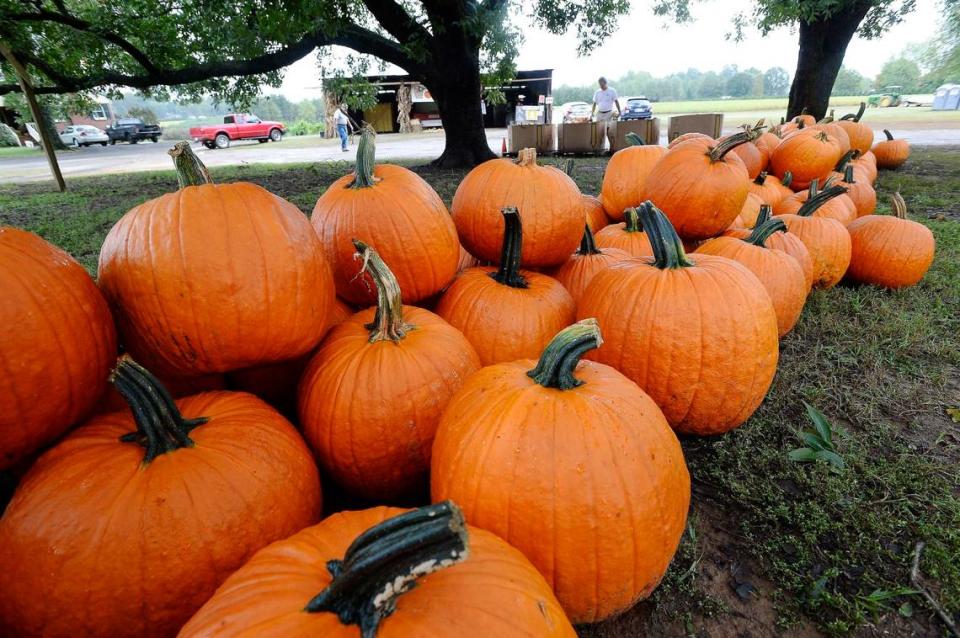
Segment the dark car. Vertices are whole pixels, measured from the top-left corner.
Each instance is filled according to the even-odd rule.
[[[160,127],[155,124],[147,124],[138,118],[125,118],[117,120],[114,124],[106,127],[106,132],[109,137],[111,145],[119,141],[134,144],[139,141],[148,139],[155,143],[157,142],[162,132]]]
[[[621,120],[650,119],[653,115],[653,110],[650,101],[644,97],[639,97],[635,98],[630,98],[627,100],[620,117]]]

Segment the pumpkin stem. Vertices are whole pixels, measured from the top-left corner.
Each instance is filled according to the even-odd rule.
[[[777,218],[769,219],[769,210],[767,213],[768,217],[763,223],[757,223],[748,237],[742,240],[753,245],[761,247],[765,247],[765,242],[774,232],[787,232],[787,228],[783,220]],[[758,215],[758,222],[760,218]]]
[[[891,197],[891,203],[894,216],[900,219],[907,219],[907,205],[902,195],[897,190]]]
[[[596,245],[593,233],[588,224],[585,226],[585,230],[581,240],[579,248],[575,253],[579,255],[592,255],[601,254],[601,252]]]
[[[521,166],[536,166],[537,152],[535,148],[526,148],[520,150],[518,153],[518,158],[516,163]]]
[[[644,228],[640,220],[640,216],[636,208],[631,207],[624,210],[625,223],[624,230],[626,232],[643,232]]]
[[[639,212],[643,227],[647,233],[654,252],[654,260],[653,265],[660,269],[689,267],[694,265],[686,256],[682,242],[667,217],[648,200],[641,205]]]
[[[811,182],[808,188],[808,200],[816,196],[819,191],[819,178],[814,178]]]
[[[712,162],[716,162],[722,160],[725,155],[736,147],[752,140],[751,133],[744,131],[727,137],[718,143],[713,147],[709,149],[708,154]]]
[[[362,129],[357,151],[355,172],[353,181],[349,184],[349,188],[364,188],[373,186],[380,180],[374,176],[375,158],[375,142],[376,132],[369,124],[365,124]]]
[[[888,141],[892,141],[895,139],[894,138],[891,132],[887,129],[883,129],[883,133],[884,133]]]
[[[766,171],[761,171],[755,179],[753,180],[755,184],[760,185],[764,185],[768,174]]]
[[[865,112],[866,106],[866,102],[860,102],[859,108],[856,114],[853,119],[854,122],[860,122],[861,119]]]
[[[361,638],[375,638],[380,622],[395,611],[398,597],[415,586],[418,579],[465,560],[469,554],[467,528],[461,511],[451,500],[419,508],[388,519],[368,529],[355,538],[341,559],[328,560],[326,567],[333,579],[327,587],[308,602],[304,610],[309,613],[328,612],[336,614],[342,624],[359,626]]]
[[[771,219],[772,213],[772,207],[767,204],[762,204],[755,222],[755,229],[759,227]]]
[[[377,288],[377,305],[373,322],[365,326],[370,332],[369,343],[387,340],[399,343],[413,327],[403,321],[402,293],[395,276],[376,251],[361,240],[354,239],[353,243],[357,251],[355,258],[362,260],[362,267],[357,276],[368,273]]]
[[[143,461],[146,465],[160,455],[182,448],[193,447],[195,442],[188,435],[192,429],[207,422],[207,417],[184,419],[171,396],[158,379],[125,353],[120,358],[109,379],[131,408],[137,427],[137,431],[121,436],[120,441],[136,443],[147,449]]]
[[[630,132],[625,135],[625,139],[629,147],[630,146],[643,146],[644,142],[642,138],[634,132]]]
[[[782,185],[788,187],[791,185],[793,178],[792,172],[788,170],[784,172],[784,177],[780,180]]]
[[[806,201],[796,213],[799,216],[812,216],[814,212],[822,206],[828,201],[847,192],[848,188],[838,185],[833,185],[821,191]]]
[[[491,277],[499,283],[515,288],[527,288],[527,282],[520,272],[520,262],[522,250],[522,224],[519,212],[516,207],[508,207],[501,209],[504,220],[504,233],[500,263],[497,271],[490,273]]]
[[[828,115],[823,118],[816,123],[819,124],[827,124],[833,122],[833,117],[832,115]]]
[[[593,318],[588,318],[569,326],[558,333],[545,348],[535,368],[527,372],[528,376],[543,387],[567,390],[580,386],[583,382],[575,377],[573,373],[583,355],[588,351],[598,347],[603,343],[598,322]]]
[[[575,166],[575,162],[573,158],[568,158],[565,164],[561,170],[568,176],[572,178],[574,172]]]
[[[859,154],[859,150],[855,149],[851,149],[845,153],[841,157],[837,163],[834,169],[835,172],[843,172],[845,167],[851,160],[856,158]]]
[[[175,144],[173,148],[168,151],[173,160],[180,188],[214,183],[206,167],[191,149],[189,142],[183,141]]]
[[[855,184],[853,170],[853,166],[848,164],[844,170],[844,177],[843,181],[848,184]]]

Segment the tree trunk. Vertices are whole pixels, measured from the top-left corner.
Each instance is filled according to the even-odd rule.
[[[40,104],[41,121],[37,123],[38,127],[42,126],[47,134],[46,138],[49,142],[52,148],[56,150],[63,150],[68,149],[59,136],[51,109],[47,106]]]
[[[841,66],[848,45],[872,3],[862,0],[826,19],[808,23],[801,22],[799,26],[799,51],[797,68],[790,91],[787,116],[789,120],[800,114],[804,108],[818,120],[824,117],[827,111],[831,92]]]

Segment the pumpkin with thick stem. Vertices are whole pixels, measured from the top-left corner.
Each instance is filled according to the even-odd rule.
[[[124,355],[110,378],[129,403],[132,410],[94,417],[39,458],[21,482],[0,523],[0,635],[43,638],[99,636],[142,638],[171,636],[210,597],[223,580],[259,549],[318,521],[322,507],[318,472],[307,446],[290,423],[256,397],[245,393],[209,392],[174,401],[150,373]]]
[[[740,212],[749,189],[749,180],[746,169],[740,158],[730,152],[737,146],[750,141],[751,133],[741,132],[716,143],[695,139],[679,144],[667,152],[648,175],[645,196],[665,213],[683,239],[704,239],[717,235],[727,228]]]
[[[648,176],[656,163],[666,154],[667,149],[658,145],[647,145],[634,133],[628,133],[627,138],[631,145],[614,153],[605,168],[600,197],[604,209],[609,219],[615,222],[623,221],[625,210],[639,205],[645,199],[644,190]],[[595,233],[599,229],[591,228]]]
[[[815,215],[818,209],[823,206],[832,198],[844,192],[845,188],[841,186],[832,186],[805,201],[796,214],[785,214],[776,216],[784,221],[790,233],[795,234],[806,245],[813,263],[813,287],[831,288],[841,280],[850,263],[851,255],[851,239],[845,225],[836,219],[828,217]]]
[[[106,380],[117,353],[117,337],[110,310],[96,285],[84,268],[65,252],[34,234],[20,229],[0,226],[0,362],[0,470],[7,468],[54,440],[93,409],[106,388]]]
[[[755,127],[744,125],[744,130],[748,133],[749,137],[748,141],[733,148],[732,153],[736,154],[743,162],[747,170],[749,179],[753,180],[758,176],[761,171],[765,169],[769,161],[769,155],[764,147],[763,151],[755,143],[764,128],[763,124],[763,120],[760,120]]]
[[[923,278],[933,261],[935,250],[935,239],[929,228],[906,217],[907,210],[905,201],[899,192],[891,196],[893,215],[873,215],[861,218],[848,226],[852,244],[852,253],[848,276],[851,280],[891,288],[900,288],[914,285]]]
[[[876,208],[877,200],[876,192],[874,188],[867,179],[860,179],[855,176],[855,170],[853,165],[847,163],[842,180],[838,181],[837,184],[847,188],[847,196],[852,202],[855,209],[856,217],[862,217],[874,213]]]
[[[680,144],[692,140],[700,140],[712,144],[718,141],[706,134],[698,132],[688,132],[678,136],[669,142],[667,148],[671,149]]]
[[[394,499],[411,494],[425,484],[434,433],[447,401],[469,375],[481,367],[476,352],[461,332],[430,311],[402,304],[400,288],[390,269],[373,248],[355,239],[358,259],[378,290],[377,307],[361,311],[331,330],[309,363],[299,383],[298,406],[301,428],[326,473],[351,494],[374,500]]]
[[[597,246],[593,233],[588,224],[585,228],[583,237],[579,248],[566,262],[552,273],[570,294],[576,304],[589,282],[596,273],[608,267],[614,263],[628,259],[632,256],[629,252],[618,248],[601,248]]]
[[[624,211],[625,221],[617,224],[612,224],[601,230],[595,237],[596,245],[601,248],[622,250],[635,257],[649,256],[653,255],[653,250],[641,224],[637,208],[631,208]]]
[[[825,132],[816,128],[811,127],[798,130],[785,137],[771,157],[769,170],[779,177],[783,177],[788,170],[793,176],[791,186],[795,192],[807,188],[814,179],[824,180],[843,154],[838,141]]]
[[[843,153],[850,151],[850,141],[846,130],[835,121],[832,116],[828,116],[816,124],[820,129],[836,139]]]
[[[756,138],[754,142],[766,156],[768,165],[773,152],[782,140],[783,133],[779,125],[773,126],[766,130],[761,132]]]
[[[782,180],[774,175],[768,173],[765,171],[759,174],[749,185],[750,193],[757,195],[766,204],[773,206],[781,200],[794,194],[793,190],[789,188],[792,178],[792,174],[788,171],[784,176]]]
[[[866,103],[862,101],[856,114],[848,114],[839,120],[837,120],[837,124],[845,129],[848,135],[850,143],[850,148],[865,153],[870,150],[874,140],[874,132],[870,127],[860,121],[866,109]]]
[[[100,251],[99,284],[114,311],[126,351],[158,372],[189,376],[228,371],[297,357],[313,349],[322,337],[334,295],[333,279],[321,244],[309,221],[294,205],[250,182],[215,185],[187,142],[177,143],[171,152],[182,188],[133,208],[112,227]]]
[[[754,227],[762,205],[764,204],[763,200],[757,195],[753,193],[748,193],[738,217],[741,221],[744,227],[749,228]]]
[[[876,159],[876,167],[884,169],[895,169],[899,167],[909,158],[910,152],[910,146],[907,140],[903,139],[894,139],[892,134],[887,128],[882,131],[887,139],[874,144],[871,150]]]
[[[806,290],[808,294],[813,285],[813,263],[809,251],[804,243],[794,234],[784,231],[775,230],[764,238],[763,247],[779,250],[793,257],[800,265],[804,276]],[[768,205],[763,205],[756,221],[756,226],[760,226],[769,221],[772,215],[772,208]],[[730,229],[723,235],[746,239],[753,233],[750,229]]]
[[[684,528],[690,497],[690,482],[680,445],[654,401],[631,381],[609,366],[579,359],[603,342],[596,321],[588,318],[561,331],[551,340],[538,360],[527,359],[486,367],[469,379],[447,407],[435,441],[431,473],[432,499],[453,499],[461,505],[468,522],[498,535],[525,554],[549,582],[573,623],[596,622],[625,609],[651,593],[661,579],[674,554]]]
[[[475,348],[483,365],[536,356],[556,332],[573,321],[576,306],[569,292],[554,278],[544,274],[520,269],[520,258],[524,238],[520,213],[514,208],[503,209],[504,239],[499,267],[478,267],[465,270],[441,297],[436,306],[436,313],[461,331]]]
[[[639,385],[660,406],[671,425],[679,432],[703,435],[723,433],[743,423],[761,403],[774,377],[778,355],[777,317],[766,289],[746,267],[727,258],[697,254],[688,255],[666,217],[648,202],[641,209],[642,220],[655,251],[654,258],[628,260],[597,274],[587,288],[578,309],[578,317],[596,317],[604,334],[605,345],[587,357],[613,366]]]
[[[491,533],[465,524],[460,509],[449,501],[408,511],[384,507],[335,513],[320,523],[258,552],[228,580],[178,634],[178,638],[237,638],[256,635],[289,638],[408,638],[416,636],[455,636],[465,638],[486,638],[490,636],[532,636],[548,638],[575,638],[575,632],[545,580],[522,554]]]
[[[468,251],[482,261],[498,262],[503,241],[503,227],[501,211],[504,207],[518,207],[528,234],[524,241],[521,262],[525,267],[547,267],[561,265],[577,247],[584,222],[583,204],[580,191],[570,177],[556,167],[537,165],[536,149],[522,149],[516,162],[506,159],[489,160],[471,170],[457,188],[452,205],[452,213],[461,241]]]
[[[835,219],[845,226],[857,218],[857,210],[853,200],[847,195],[848,187],[838,184],[834,184],[832,178],[825,181],[823,191],[819,187],[819,180],[813,180],[807,190],[796,193],[790,197],[785,198],[772,207],[775,215],[796,214],[811,197],[816,197],[824,191],[830,191],[830,196],[821,198],[825,200],[816,208],[815,216]]]

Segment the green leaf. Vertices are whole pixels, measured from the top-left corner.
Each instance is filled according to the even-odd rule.
[[[829,450],[819,450],[814,453],[815,458],[819,460],[825,460],[833,466],[839,469],[845,469],[845,464],[842,458],[834,452]]]
[[[946,411],[948,415],[954,423],[960,423],[960,407],[954,407],[952,408],[947,408]]]
[[[823,414],[813,406],[804,401],[807,413],[814,425],[821,438],[832,448],[832,434],[831,425]]]
[[[913,613],[913,605],[908,601],[902,604],[899,608],[899,612],[901,616],[906,617],[912,617]]]
[[[790,451],[788,454],[789,459],[796,462],[812,462],[816,460],[816,451],[806,447],[801,447]]]
[[[825,442],[823,440],[820,436],[811,432],[806,431],[799,433],[799,437],[812,449],[817,450],[825,450],[831,449],[831,446]]]

